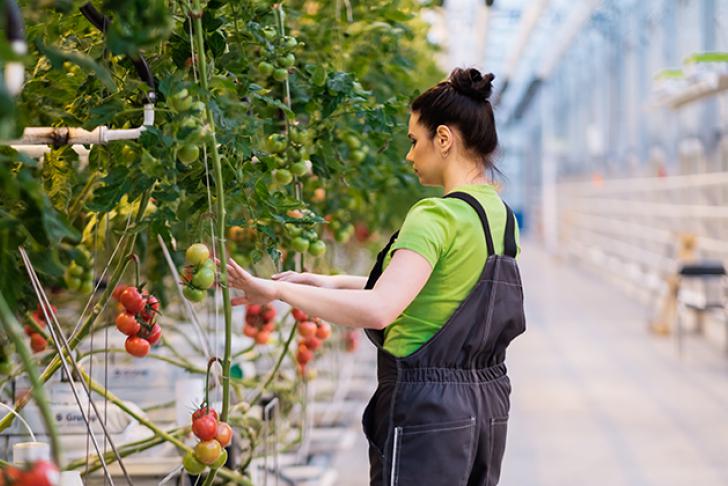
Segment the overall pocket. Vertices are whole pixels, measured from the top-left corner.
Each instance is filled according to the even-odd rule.
[[[431,485],[460,486],[466,483],[471,470],[476,428],[474,416],[465,419],[431,424],[395,427],[393,439],[390,478],[390,486],[410,486]]]
[[[490,421],[488,441],[489,461],[487,472],[486,486],[496,486],[499,480],[502,462],[504,455],[506,443],[507,427],[508,417],[502,418],[491,418]]]

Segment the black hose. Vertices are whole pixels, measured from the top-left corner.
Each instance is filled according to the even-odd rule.
[[[156,90],[155,81],[147,62],[145,58],[141,55],[137,57],[129,57],[134,66],[139,76],[152,90],[149,94],[149,100],[154,103],[156,96],[154,92]],[[80,7],[81,13],[85,16],[90,23],[104,34],[110,24],[111,20],[100,12],[89,2]]]

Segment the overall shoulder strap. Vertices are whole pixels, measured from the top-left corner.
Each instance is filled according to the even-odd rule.
[[[379,278],[383,272],[383,263],[386,256],[397,237],[400,231],[396,231],[391,237],[389,241],[385,247],[378,253],[375,264],[370,273],[366,284],[365,285],[364,289],[372,289]]]
[[[509,206],[504,203],[507,212],[507,216],[504,237],[504,251],[505,255],[515,258],[517,254],[517,245],[515,235],[515,217],[513,212]]]
[[[444,198],[457,198],[467,203],[475,209],[481,221],[487,245],[488,255],[491,255],[495,254],[493,241],[486,214],[481,204],[477,200],[476,198],[469,194],[462,192],[453,192],[444,196]]]

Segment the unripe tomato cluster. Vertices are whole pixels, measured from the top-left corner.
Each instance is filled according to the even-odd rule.
[[[324,341],[330,338],[332,331],[329,324],[316,317],[310,318],[301,309],[293,308],[292,314],[296,322],[298,332],[300,337],[296,354],[299,372],[304,375],[306,365],[313,359],[315,351],[320,348]]]
[[[207,128],[200,123],[201,117],[200,115],[205,111],[206,107],[202,101],[195,101],[186,88],[183,88],[175,93],[167,97],[167,104],[174,110],[184,115],[188,115],[182,120],[179,132],[177,134],[181,142],[180,146],[177,149],[176,156],[179,161],[186,165],[190,164],[198,160],[200,153],[199,144],[203,142],[208,133]]]
[[[213,409],[203,405],[192,414],[192,430],[194,434],[200,441],[194,448],[194,452],[188,452],[183,459],[183,465],[188,474],[199,475],[209,466],[215,469],[223,466],[227,460],[227,452],[224,448],[232,442],[233,431],[229,424],[218,420],[218,413]]]
[[[294,66],[296,59],[292,51],[299,44],[295,37],[285,35],[283,36],[279,35],[278,30],[271,26],[267,26],[260,30],[261,35],[260,41],[266,47],[265,51],[270,53],[270,57],[266,60],[261,61],[257,66],[258,72],[262,77],[266,78],[272,75],[275,81],[284,82],[288,77],[288,70]]]
[[[160,307],[160,303],[158,299],[144,290],[140,292],[137,287],[122,285],[117,286],[112,295],[119,303],[117,307],[119,311],[116,317],[115,322],[117,329],[126,336],[125,348],[128,353],[136,357],[143,357],[147,355],[151,347],[158,342],[162,334],[161,326],[156,322]]]
[[[257,344],[267,344],[270,339],[270,334],[275,330],[276,322],[275,324],[276,310],[268,304],[260,305],[253,304],[246,307],[245,323],[243,327],[243,334],[254,339]]]
[[[42,460],[38,460],[30,466],[26,468],[18,468],[14,466],[10,466],[0,469],[0,486],[57,486],[60,482],[60,472],[57,466],[50,461]]]
[[[25,324],[24,329],[25,334],[29,336],[30,340],[30,347],[35,354],[43,351],[47,348],[48,342],[41,334],[34,331],[33,327]],[[46,328],[47,324],[43,311],[40,305],[38,305],[32,316],[33,319],[38,326],[44,329]],[[56,306],[51,306],[53,314],[57,312]]]
[[[193,302],[200,302],[206,297],[207,291],[215,282],[215,273],[216,269],[214,261],[210,259],[210,252],[206,245],[199,243],[195,243],[188,248],[185,255],[185,268],[183,272],[183,278],[185,286],[183,290],[184,297]]]
[[[307,209],[296,209],[288,211],[287,216],[295,220],[305,219],[310,222],[295,223],[291,222],[285,224],[285,228],[290,240],[289,247],[296,252],[304,253],[308,252],[312,256],[317,257],[322,256],[326,251],[326,244],[320,239],[314,227],[315,223],[311,222],[311,218],[315,216],[313,212]]]
[[[93,276],[93,259],[91,255],[85,247],[79,246],[75,257],[66,268],[64,272],[64,281],[68,289],[74,291],[78,291],[84,294],[88,294],[92,292],[94,287]]]

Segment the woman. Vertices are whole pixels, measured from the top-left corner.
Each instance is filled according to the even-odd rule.
[[[510,384],[504,363],[506,346],[525,329],[521,283],[515,260],[518,251],[516,219],[484,176],[498,142],[490,102],[493,74],[482,76],[476,69],[455,69],[447,79],[420,95],[412,104],[408,132],[413,144],[407,156],[423,185],[443,186],[445,197],[422,199],[410,209],[401,229],[379,255],[369,278],[289,272],[274,275],[272,280],[256,278],[229,260],[230,285],[245,291],[245,297],[233,299],[235,304],[262,303],[278,298],[306,312],[344,326],[363,328],[378,349],[378,387],[364,413],[363,426],[370,444],[370,480],[372,485],[463,485],[494,486],[498,482],[504,449],[509,406]]]

